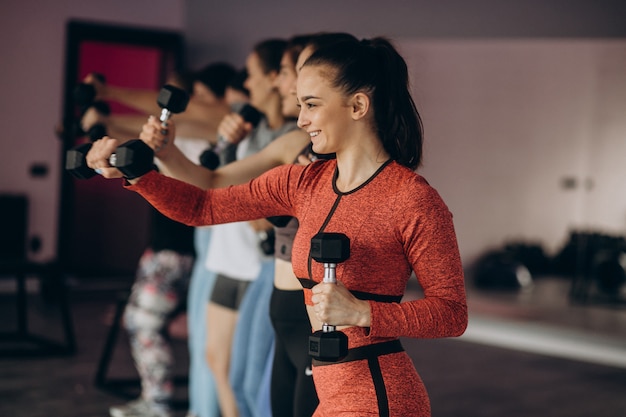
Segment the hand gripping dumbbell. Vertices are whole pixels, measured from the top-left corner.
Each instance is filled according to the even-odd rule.
[[[139,139],[133,139],[117,147],[115,152],[109,158],[109,164],[122,172],[127,179],[132,179],[143,175],[153,169],[154,152],[146,143]],[[93,145],[90,143],[85,143],[66,152],[66,169],[75,177],[81,179],[89,179],[96,175],[96,172],[87,166],[86,155]]]
[[[220,163],[219,154],[231,144],[227,139],[221,136],[218,136],[216,145],[213,146],[204,151],[200,156],[201,165],[211,170],[216,169]],[[261,112],[249,104],[244,104],[238,113],[245,121],[250,123],[255,129],[264,115]]]
[[[348,259],[350,255],[350,242],[348,237],[341,233],[324,233],[322,232],[315,235],[311,240],[310,256],[316,261],[324,264],[324,275],[323,282],[328,283],[336,283],[336,264]],[[309,345],[308,350],[310,356],[317,360],[324,361],[337,361],[345,357],[348,352],[348,338],[344,333],[336,330],[335,326],[324,323],[322,329],[312,334],[309,338]]]
[[[143,175],[153,169],[154,151],[144,142],[139,139],[133,139],[119,146],[109,158],[110,165],[120,170],[127,179],[132,179]],[[156,101],[162,109],[160,120],[165,128],[171,114],[183,112],[186,108],[190,96],[183,90],[170,85],[166,85],[161,89]],[[86,156],[91,147],[91,143],[86,143],[69,150],[66,154],[66,169],[74,176],[80,179],[89,179],[96,175],[95,171],[88,167],[86,161]]]

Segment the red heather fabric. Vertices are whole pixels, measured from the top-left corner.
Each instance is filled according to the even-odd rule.
[[[349,348],[396,339],[400,337],[435,338],[459,336],[464,332],[468,320],[463,272],[451,213],[437,192],[418,174],[394,162],[387,165],[363,185],[347,193],[339,193],[334,186],[336,160],[314,162],[308,166],[286,165],[275,168],[247,184],[205,191],[187,184],[153,173],[147,174],[136,185],[128,187],[143,196],[165,215],[183,223],[195,226],[247,220],[280,215],[291,215],[298,218],[300,225],[294,242],[292,261],[296,276],[320,282],[323,277],[323,265],[310,261],[311,273],[309,277],[309,253],[311,237],[318,233],[331,213],[323,232],[345,233],[350,239],[351,258],[337,265],[337,278],[349,289],[373,294],[402,296],[413,270],[423,290],[424,298],[398,303],[371,301],[371,326],[367,328],[348,328]],[[363,367],[366,360],[313,368],[321,404],[315,416],[331,415],[362,416],[363,404],[367,403],[373,413],[377,413],[376,398],[367,392]],[[384,356],[379,358],[384,375],[392,415],[430,416],[426,390],[405,353]],[[345,413],[338,413],[338,398],[346,398]],[[310,305],[310,290],[305,290],[305,297]]]

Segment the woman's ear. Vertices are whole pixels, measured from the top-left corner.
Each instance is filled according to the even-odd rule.
[[[351,101],[352,117],[354,120],[358,120],[364,117],[368,113],[370,105],[370,99],[368,95],[361,92],[357,92],[359,93],[354,94]]]
[[[279,72],[275,70],[271,70],[266,74],[269,79],[272,86],[275,86],[276,80],[278,76]]]

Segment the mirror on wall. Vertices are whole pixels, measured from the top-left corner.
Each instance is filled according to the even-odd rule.
[[[91,98],[77,93],[77,87],[89,73],[96,73],[105,83],[128,88],[159,90],[169,74],[182,68],[184,55],[183,37],[177,32],[76,21],[69,21],[66,27],[66,58],[63,112],[63,158],[69,149],[92,140],[87,133],[81,131],[79,121]],[[133,275],[139,258],[148,242],[151,215],[147,203],[133,193],[123,190],[121,182],[106,180],[98,176],[87,179],[78,179],[63,171],[59,235],[59,260],[66,272],[84,276],[106,276]],[[137,111],[116,102],[103,102],[109,114],[133,114]]]
[[[471,268],[488,251],[501,249],[511,243],[519,244],[515,249],[541,249],[550,263],[541,273],[560,275],[571,284],[572,301],[622,302],[626,297],[626,246],[626,194],[623,190],[626,179],[626,117],[626,41],[611,39],[405,39],[399,45],[408,60],[413,93],[425,124],[425,161],[421,171],[440,192],[453,213],[464,263]]]

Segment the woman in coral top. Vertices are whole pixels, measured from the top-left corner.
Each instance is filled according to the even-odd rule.
[[[467,326],[467,308],[463,273],[451,213],[437,192],[415,171],[421,163],[422,135],[421,121],[409,91],[406,63],[388,40],[376,38],[371,40],[341,42],[314,52],[301,67],[297,82],[297,97],[301,107],[298,125],[310,134],[314,152],[322,154],[335,153],[337,159],[317,161],[307,166],[286,165],[273,169],[244,185],[205,191],[152,172],[130,181],[128,188],[137,192],[167,216],[190,225],[214,224],[283,215],[296,216],[300,224],[292,251],[293,270],[305,289],[305,300],[314,332],[320,329],[325,322],[347,334],[349,353],[344,359],[333,362],[314,361],[313,375],[320,402],[314,416],[430,416],[430,405],[427,392],[410,358],[399,342],[400,337],[435,338],[460,336]],[[350,239],[350,257],[336,266],[337,284],[323,283],[324,266],[310,257],[311,238],[320,232],[343,233]],[[98,151],[88,154],[88,165],[108,177],[120,177],[122,173],[108,166],[107,159],[117,144],[112,142],[99,144]],[[423,290],[424,298],[401,302],[408,280],[414,272]]]

